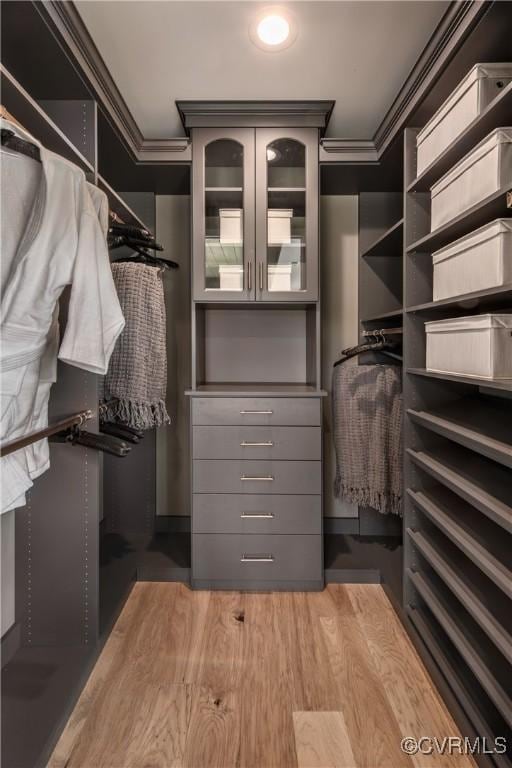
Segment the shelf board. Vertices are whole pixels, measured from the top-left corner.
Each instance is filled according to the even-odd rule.
[[[422,574],[407,569],[407,576],[456,648],[506,722],[512,726],[512,702],[505,691],[490,670],[483,661],[479,651],[473,646],[471,637],[460,624],[457,617],[453,617],[438,592]]]
[[[506,308],[512,308],[512,284],[491,288],[442,300],[428,302],[421,304],[410,306],[406,308],[406,313],[415,313],[444,314],[446,310],[455,309],[465,312],[469,310],[472,312],[478,309],[479,311]],[[461,306],[466,302],[470,303],[470,306]]]
[[[246,384],[240,383],[214,383],[198,385],[195,390],[186,390],[185,395],[192,397],[199,397],[207,395],[213,397],[222,397],[228,394],[233,397],[323,397],[328,395],[327,391],[309,385],[284,383],[283,384],[271,383],[264,383],[260,384],[250,383]]]
[[[59,155],[73,163],[88,173],[94,173],[94,167],[76,147],[64,133],[4,67],[0,65],[2,96],[2,102],[5,107],[22,126],[29,132],[47,149]]]
[[[458,402],[437,411],[431,412],[408,409],[407,413],[413,422],[499,463],[512,469],[512,434],[509,423],[512,419],[512,410],[507,414],[504,410],[483,404],[477,399],[464,398]]]
[[[468,720],[473,730],[473,736],[485,737],[488,743],[493,743],[496,735],[493,729],[483,717],[481,703],[481,694],[474,691],[474,686],[469,687],[468,682],[467,668],[457,653],[440,635],[439,629],[433,627],[422,610],[410,604],[406,606],[406,613],[415,637],[417,646],[427,667],[440,687],[446,685],[448,695],[453,695],[463,712],[464,720]],[[511,768],[511,764],[507,756],[503,755],[503,768]],[[437,673],[439,680],[434,677]]]
[[[512,572],[506,565],[510,558],[508,542],[502,531],[484,517],[475,509],[443,487],[437,487],[426,492],[407,489],[407,494],[415,506],[424,513],[431,523],[440,531],[488,578],[508,597],[512,597]]]
[[[487,459],[477,457],[465,449],[450,444],[449,448],[435,448],[430,452],[407,449],[407,455],[418,467],[473,506],[506,531],[512,534],[512,486],[510,474],[507,470]]]
[[[400,308],[395,310],[383,313],[381,313],[361,319],[360,322],[363,323],[374,322],[379,320],[383,320],[396,318],[398,319],[402,317],[403,313],[403,309]]]
[[[103,177],[98,174],[98,186],[107,196],[109,201],[110,209],[120,217],[125,224],[134,224],[150,231],[150,229],[137,215],[123,199],[110,185]]]
[[[267,189],[269,193],[286,193],[293,192],[302,193],[306,192],[306,187],[268,187]]]
[[[406,249],[407,253],[424,252],[431,253],[475,229],[497,218],[504,217],[510,217],[510,211],[507,207],[507,192],[510,190],[506,187],[492,194],[440,227],[411,244]]]
[[[243,187],[206,187],[204,192],[219,192],[223,193],[228,192],[243,192]]]
[[[509,83],[486,108],[447,148],[443,153],[414,180],[407,187],[407,192],[419,192],[428,191],[434,182],[438,180],[476,145],[498,126],[509,124],[512,111],[512,83]]]
[[[503,391],[512,392],[512,379],[496,380],[475,377],[457,374],[443,373],[432,371],[422,368],[407,368],[406,371],[409,374],[429,378],[433,378],[481,387]]]
[[[361,255],[362,258],[370,258],[386,256],[403,257],[403,227],[404,219],[402,218],[369,246]]]
[[[471,585],[459,575],[462,571],[457,572],[436,545],[422,532],[406,528],[407,534],[417,549],[430,565],[453,595],[463,606],[495,645],[503,654],[511,664],[512,662],[512,638],[490,610],[485,605],[477,594],[471,589]]]

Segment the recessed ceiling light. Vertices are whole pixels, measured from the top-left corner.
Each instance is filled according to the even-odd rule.
[[[280,51],[290,46],[294,41],[297,35],[295,20],[288,10],[283,8],[274,6],[261,9],[259,13],[255,16],[251,24],[249,32],[252,41],[260,48],[266,51],[273,52]]]
[[[258,36],[264,44],[273,46],[280,45],[285,42],[289,35],[290,29],[288,22],[282,16],[276,15],[268,15],[258,23],[257,32]]]

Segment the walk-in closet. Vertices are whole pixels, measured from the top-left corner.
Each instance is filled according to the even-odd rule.
[[[512,4],[509,0],[296,0],[274,5],[254,1],[192,0],[2,0],[1,11],[1,519],[1,761],[3,768],[450,768],[511,768],[512,756]]]

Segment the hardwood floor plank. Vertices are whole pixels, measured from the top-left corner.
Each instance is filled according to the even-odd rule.
[[[241,689],[241,738],[240,765],[246,768],[294,768],[297,764],[292,714],[292,659],[289,653],[288,636],[289,608],[291,603],[289,594],[274,593],[270,594],[250,594],[245,597],[244,652],[245,666]]]
[[[377,585],[350,585],[347,590],[357,620],[364,634],[378,671],[403,737],[410,736],[418,739],[422,736],[437,737],[440,741],[447,736],[459,736],[460,732],[445,707],[412,644],[382,589]],[[459,755],[425,755],[419,753],[412,758],[415,766],[419,768],[472,768],[475,764],[469,756]]]
[[[320,622],[328,646],[331,674],[338,687],[341,704],[340,708],[345,720],[357,765],[361,768],[404,768],[412,765],[410,758],[400,750],[402,735],[393,714],[361,628],[354,619],[354,613],[351,607],[330,617],[321,617]],[[347,587],[340,585],[329,585],[328,590],[337,605],[347,605]]]
[[[215,768],[233,768],[238,765],[240,746],[240,727],[241,705],[240,691],[244,662],[243,655],[245,622],[240,619],[245,615],[245,596],[235,592],[216,592],[211,594],[204,624],[203,641],[199,652],[197,674],[191,718],[184,758],[184,768],[198,768],[204,766]]]
[[[340,712],[294,712],[293,717],[298,763],[298,768],[357,768],[346,725],[343,716]]]

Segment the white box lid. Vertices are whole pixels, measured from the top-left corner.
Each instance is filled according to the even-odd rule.
[[[242,209],[219,209],[219,216],[222,218],[237,218],[237,219],[241,218]]]
[[[293,209],[268,209],[268,218],[283,218],[288,219],[293,217]]]
[[[487,77],[498,78],[512,78],[512,63],[479,63],[474,65],[470,71],[466,75],[434,114],[424,127],[417,135],[417,146],[422,143],[444,118],[447,114],[473,85],[479,80]]]
[[[512,314],[496,314],[487,314],[455,318],[451,318],[437,321],[430,321],[425,323],[425,329],[427,333],[447,332],[452,331],[475,330],[497,328],[501,328],[512,329]]]
[[[442,191],[457,178],[465,172],[476,162],[497,146],[501,144],[512,143],[512,127],[501,127],[494,130],[489,134],[431,187],[431,194],[433,198]]]
[[[225,264],[219,264],[218,266],[219,272],[228,273],[239,274],[243,272],[243,268],[241,265]]]
[[[282,265],[278,264],[279,265],[269,265],[268,270],[269,274],[285,274],[283,275],[291,274],[292,270],[292,264],[286,264]]]
[[[439,263],[474,247],[503,233],[512,232],[512,219],[497,219],[464,236],[444,247],[432,253],[432,260],[433,264]]]

